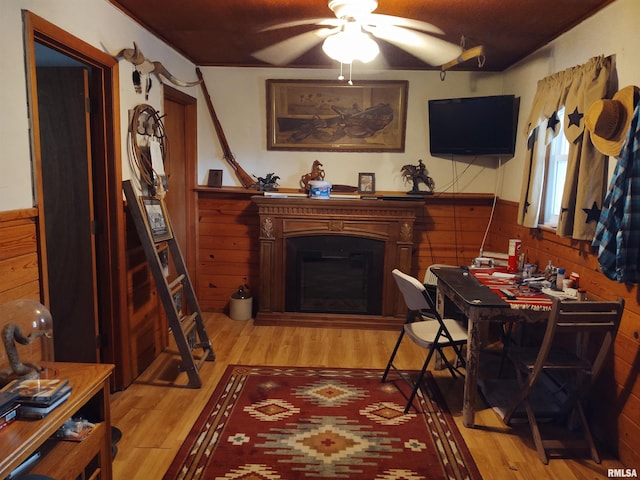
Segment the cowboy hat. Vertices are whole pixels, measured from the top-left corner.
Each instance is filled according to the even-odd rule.
[[[638,87],[628,86],[615,93],[612,99],[604,99],[598,100],[592,104],[586,114],[585,123],[591,134],[592,143],[601,153],[611,156],[618,156],[622,148],[628,130],[635,105]]]

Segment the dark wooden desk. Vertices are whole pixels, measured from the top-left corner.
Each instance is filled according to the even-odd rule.
[[[482,331],[483,324],[488,326],[487,322],[543,322],[548,318],[549,312],[545,311],[513,308],[488,287],[479,282],[475,277],[466,270],[461,268],[446,268],[434,268],[433,272],[437,278],[437,292],[436,305],[440,314],[444,316],[444,301],[445,297],[455,304],[468,319],[468,335],[466,371],[463,396],[463,425],[472,428],[475,424],[475,405]]]

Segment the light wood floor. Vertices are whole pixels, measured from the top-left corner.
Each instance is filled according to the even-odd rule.
[[[214,346],[216,361],[204,365],[200,371],[204,386],[199,389],[186,389],[186,374],[177,372],[179,358],[175,349],[166,350],[127,390],[112,394],[112,421],[123,433],[114,462],[114,479],[119,480],[160,480],[215,387],[228,364],[239,364],[284,366],[303,366],[384,368],[397,338],[397,332],[387,331],[254,326],[252,321],[234,321],[221,314],[205,314],[207,329]],[[539,461],[531,441],[527,425],[514,430],[505,426],[497,415],[479,400],[476,418],[477,428],[469,429],[461,425],[462,382],[451,378],[446,370],[433,372],[470,450],[484,478],[488,480],[514,479],[535,480],[582,480],[607,479],[607,468],[623,468],[620,463],[611,459],[602,450],[603,462],[599,465],[589,460],[553,460],[546,466]],[[418,369],[424,360],[424,352],[405,341],[398,358],[400,368]]]

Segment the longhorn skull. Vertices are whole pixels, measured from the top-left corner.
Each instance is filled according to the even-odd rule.
[[[175,77],[163,66],[161,62],[148,60],[142,53],[135,42],[133,42],[134,48],[122,49],[116,56],[116,58],[123,58],[133,64],[141,75],[152,73],[156,74],[161,82],[163,77],[175,85],[183,87],[190,87],[195,86],[201,83],[201,80],[190,82],[183,81]]]

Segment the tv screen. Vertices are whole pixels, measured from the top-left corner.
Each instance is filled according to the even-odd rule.
[[[476,97],[432,100],[428,101],[430,150],[432,155],[493,155],[497,156],[506,155],[513,156],[515,147],[519,106],[519,99],[512,95]]]

